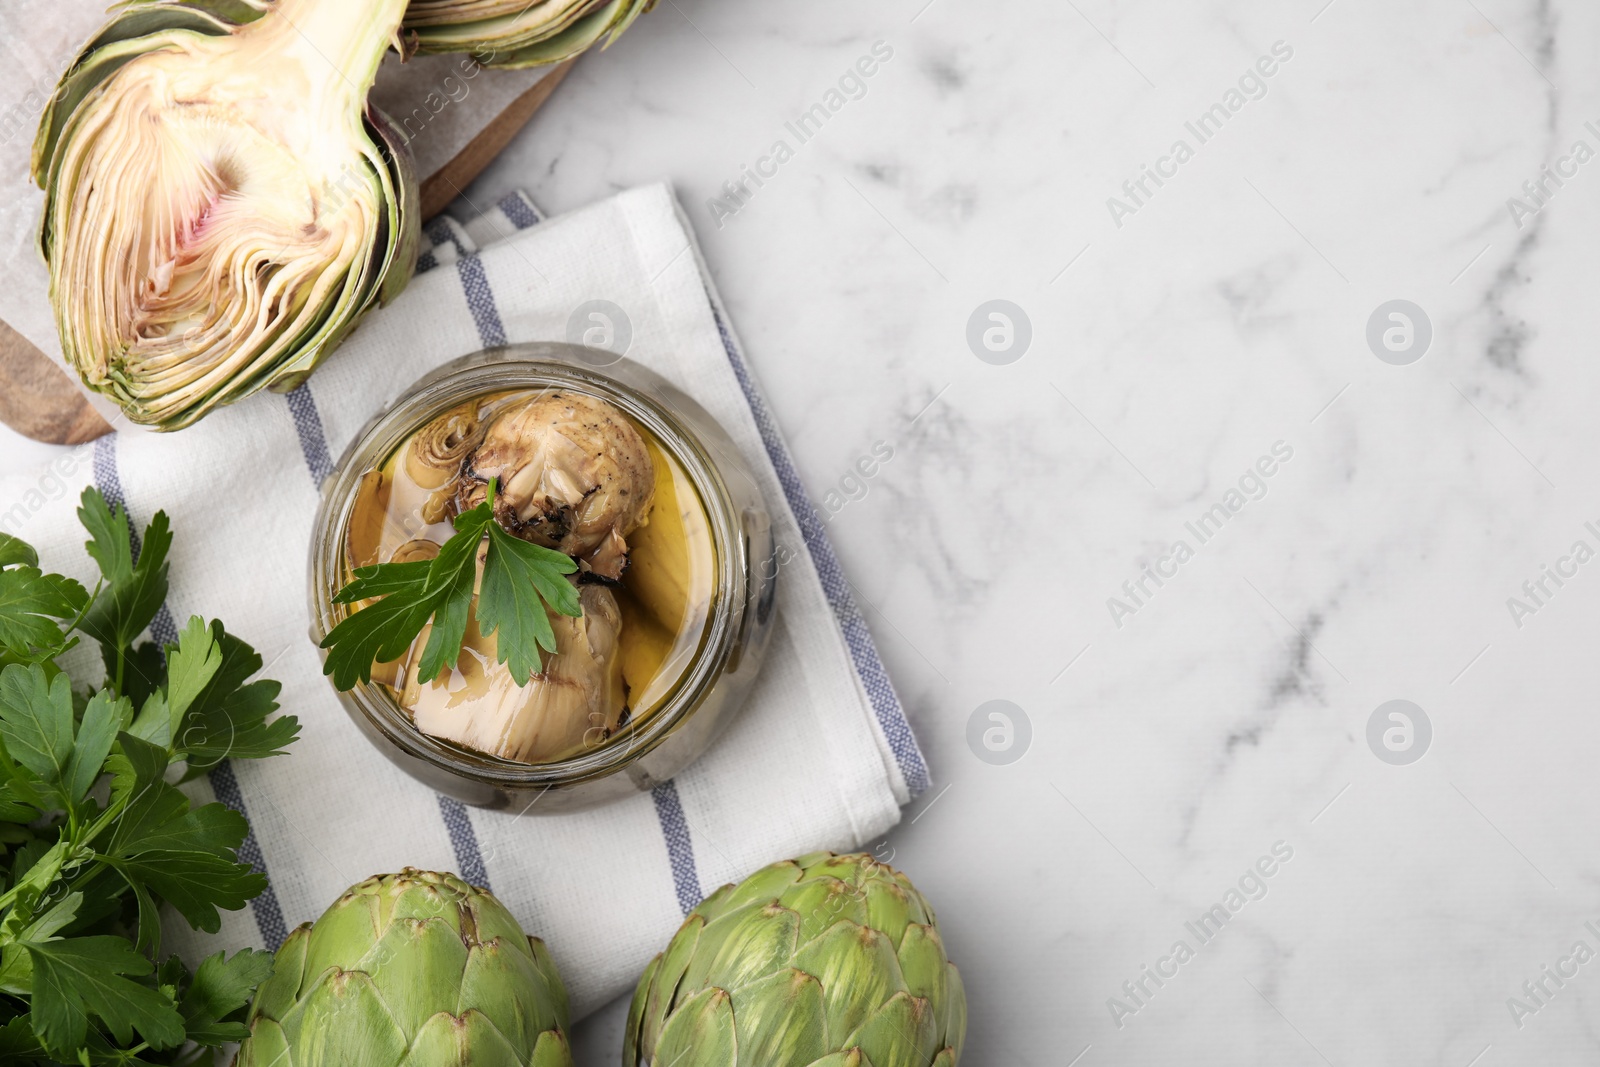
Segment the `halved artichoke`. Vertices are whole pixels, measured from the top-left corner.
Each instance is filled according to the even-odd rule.
[[[415,265],[419,232],[418,190],[403,140],[366,101],[380,61],[397,39],[407,0],[138,0],[121,8],[68,69],[44,114],[34,146],[32,175],[47,194],[40,238],[65,357],[88,387],[111,398],[137,423],[170,431],[264,387],[291,390],[345,337],[365,312],[403,290]]]
[[[404,22],[409,42],[423,53],[471,52],[479,63],[489,67],[521,68],[559,62],[577,55],[604,39],[608,47],[640,14],[654,6],[655,0],[413,0]]]

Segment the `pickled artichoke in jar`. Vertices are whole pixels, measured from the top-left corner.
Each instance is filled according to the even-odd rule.
[[[676,691],[707,634],[717,564],[707,511],[685,469],[647,428],[604,399],[565,388],[492,393],[458,405],[415,430],[380,466],[363,476],[345,531],[345,562],[350,572],[376,564],[431,559],[454,532],[453,519],[493,498],[493,520],[510,536],[572,557],[580,616],[546,612],[557,645],[523,686],[499,658],[498,633],[483,634],[476,619],[476,586],[461,653],[436,679],[422,682],[419,668],[432,628],[426,626],[399,660],[374,665],[372,680],[386,688],[420,732],[451,745],[506,761],[540,765],[572,759],[618,740],[651,717]],[[478,578],[481,582],[487,542],[478,547]]]

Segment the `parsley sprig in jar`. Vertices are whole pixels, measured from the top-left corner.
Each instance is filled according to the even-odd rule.
[[[498,807],[542,797],[536,812],[572,810],[651,788],[696,759],[743,700],[758,668],[771,626],[773,579],[769,522],[755,481],[727,435],[699,405],[647,369],[623,359],[596,370],[590,349],[540,344],[493,350],[458,360],[423,379],[357,436],[325,489],[311,553],[310,595],[314,638],[325,650],[325,666],[354,721],[400,766],[433,787],[470,803]]]

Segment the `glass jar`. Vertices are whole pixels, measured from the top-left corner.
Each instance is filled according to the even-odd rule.
[[[313,531],[309,563],[310,636],[317,646],[350,609],[333,601],[351,574],[346,555],[346,535],[362,476],[382,466],[403,442],[440,415],[474,398],[516,390],[563,389],[595,396],[615,406],[649,432],[694,484],[708,521],[714,557],[711,601],[700,646],[671,689],[649,714],[623,726],[613,737],[571,757],[545,764],[526,764],[482,754],[420,732],[390,688],[372,681],[338,694],[351,719],[392,762],[436,790],[473,805],[491,808],[524,807],[537,815],[577,810],[647,791],[678,774],[706,749],[743,703],[759,669],[774,620],[776,570],[772,565],[773,543],[768,513],[754,476],[725,431],[698,403],[646,367],[600,350],[565,344],[526,344],[487,350],[458,359],[425,376],[359,431],[325,484]]]

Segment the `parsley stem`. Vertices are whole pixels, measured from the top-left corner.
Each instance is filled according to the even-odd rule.
[[[106,584],[103,577],[97,580],[94,591],[87,599],[84,606],[66,629],[68,633],[78,630]]]

